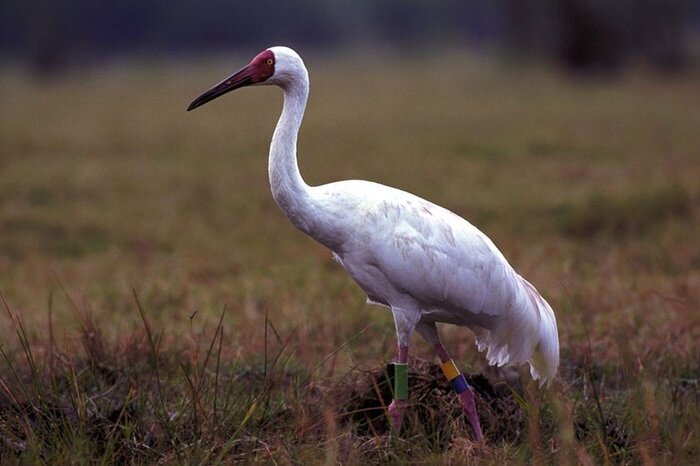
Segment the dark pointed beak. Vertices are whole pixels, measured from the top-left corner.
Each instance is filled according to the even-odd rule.
[[[203,93],[188,105],[187,111],[190,111],[227,93],[239,88],[249,85],[253,83],[253,72],[249,67],[245,67],[222,81]]]

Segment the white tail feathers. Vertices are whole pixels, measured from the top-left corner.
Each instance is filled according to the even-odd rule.
[[[557,324],[553,311],[549,304],[535,291],[538,297],[540,315],[539,330],[539,341],[536,346],[532,356],[529,360],[531,376],[536,380],[539,380],[540,387],[545,384],[549,384],[553,380],[556,375],[559,363],[559,344]]]
[[[556,320],[552,309],[546,301],[531,284],[517,274],[523,292],[522,298],[504,314],[499,315],[494,329],[475,329],[476,340],[479,351],[487,350],[486,357],[490,365],[502,366],[506,364],[516,365],[529,362],[532,379],[539,380],[540,387],[552,381],[556,375],[559,362],[559,344]]]

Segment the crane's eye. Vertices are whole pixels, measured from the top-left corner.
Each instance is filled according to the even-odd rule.
[[[273,59],[269,58],[266,60],[266,64],[269,66],[273,65]]]

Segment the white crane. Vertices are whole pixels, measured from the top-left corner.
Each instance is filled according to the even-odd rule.
[[[272,139],[269,156],[269,179],[274,200],[296,227],[333,251],[334,257],[367,294],[369,302],[389,307],[393,313],[398,341],[398,356],[395,368],[393,400],[388,409],[393,426],[398,432],[407,404],[407,361],[410,336],[415,330],[432,345],[472,427],[475,439],[482,440],[482,433],[471,388],[448,355],[439,338],[436,321],[468,327],[475,335],[478,348],[492,365],[529,363],[531,376],[542,384],[555,377],[559,360],[559,346],[556,319],[550,306],[531,284],[517,274],[490,239],[470,223],[450,211],[404,191],[367,181],[349,180],[317,186],[308,186],[299,173],[296,153],[297,137],[306,106],[309,89],[308,73],[300,56],[288,47],[271,47],[258,54],[248,65],[205,92],[190,104],[189,111],[235,89],[250,85],[278,85],[284,92],[283,109]]]

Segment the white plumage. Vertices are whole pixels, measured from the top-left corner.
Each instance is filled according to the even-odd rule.
[[[335,257],[367,294],[370,301],[390,307],[395,311],[414,315],[406,319],[409,326],[417,319],[418,329],[440,322],[469,327],[474,333],[480,350],[486,350],[489,363],[495,365],[530,363],[532,377],[544,382],[553,378],[557,370],[559,353],[556,321],[551,308],[530,283],[516,273],[490,239],[470,223],[450,211],[404,191],[365,181],[351,180],[311,188],[311,198],[326,207],[324,226],[303,230],[334,251]]]
[[[479,350],[485,351],[488,362],[494,365],[530,363],[532,377],[542,384],[555,376],[559,358],[559,349],[556,320],[551,308],[534,287],[516,273],[490,239],[467,221],[450,211],[404,191],[366,181],[350,180],[313,187],[307,185],[299,173],[296,156],[296,143],[308,96],[309,84],[307,70],[297,53],[287,47],[273,47],[259,55],[245,68],[198,98],[189,108],[194,108],[235,88],[250,84],[276,84],[284,90],[284,107],[272,139],[269,158],[269,174],[273,198],[295,226],[332,250],[337,260],[366,293],[370,301],[390,307],[394,315],[399,345],[407,350],[409,337],[415,329],[433,345],[440,344],[435,322],[442,322],[468,327],[475,335]],[[266,71],[260,63],[269,63],[274,62],[274,71]]]

